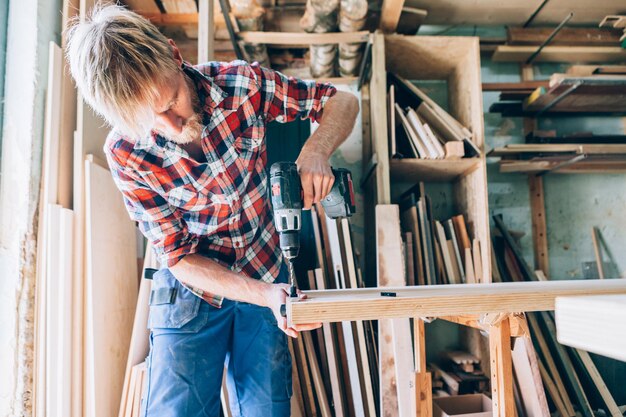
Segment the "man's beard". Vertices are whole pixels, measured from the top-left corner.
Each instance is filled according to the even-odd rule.
[[[195,114],[186,120],[181,133],[174,135],[168,134],[159,130],[158,133],[167,139],[175,142],[180,145],[185,145],[199,139],[201,135],[203,130],[203,126],[201,122],[201,116],[197,113],[193,113]]]
[[[184,122],[183,129],[181,133],[173,135],[157,130],[160,135],[180,145],[186,145],[200,138],[204,127],[203,128],[201,113],[201,108],[196,88],[192,80],[187,75],[183,75],[190,93],[194,114]]]

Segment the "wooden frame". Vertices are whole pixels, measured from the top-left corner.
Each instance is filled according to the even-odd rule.
[[[506,283],[439,285],[408,287],[370,288],[343,290],[304,291],[308,298],[298,301],[287,300],[287,317],[290,325],[317,322],[334,322],[350,320],[374,320],[410,317],[440,317],[453,315],[491,313],[511,313],[554,310],[556,297],[592,295],[626,294],[626,280],[614,279],[606,280],[566,280]],[[396,294],[391,296],[383,296],[381,292]]]

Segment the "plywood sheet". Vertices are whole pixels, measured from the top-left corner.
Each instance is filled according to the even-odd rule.
[[[129,218],[121,196],[114,183],[109,171],[90,161],[85,161],[86,235],[86,327],[85,352],[86,374],[85,386],[86,390],[86,400],[85,415],[89,417],[109,417],[117,414],[120,402],[138,292],[135,229],[135,225]]]

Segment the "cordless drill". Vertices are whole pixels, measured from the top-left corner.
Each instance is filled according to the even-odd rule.
[[[271,198],[276,229],[279,234],[279,245],[284,257],[288,262],[291,283],[290,296],[297,297],[292,261],[298,255],[300,246],[299,232],[301,228],[301,213],[303,206],[303,192],[299,175],[296,164],[291,162],[277,162],[271,165],[270,173]],[[327,216],[332,219],[350,217],[355,211],[355,203],[352,179],[350,171],[346,169],[331,169],[335,178],[331,191],[321,202]]]

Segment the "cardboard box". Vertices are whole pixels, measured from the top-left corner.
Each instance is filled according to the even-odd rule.
[[[433,417],[492,417],[493,413],[492,408],[492,403],[490,398],[483,394],[471,394],[467,395],[453,396],[437,398],[433,398]]]

